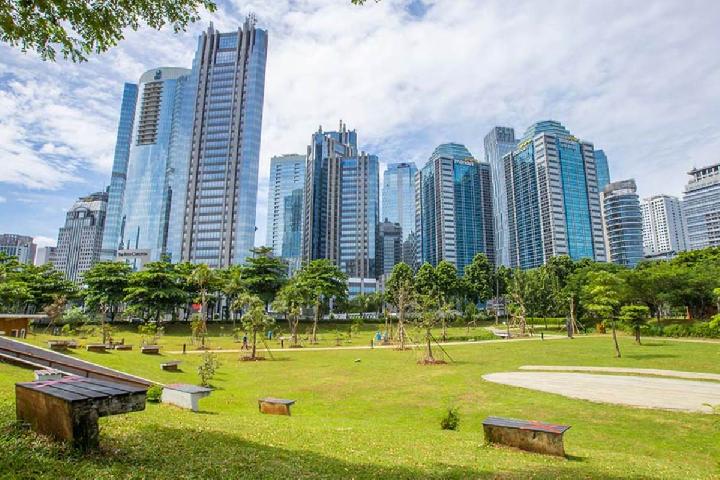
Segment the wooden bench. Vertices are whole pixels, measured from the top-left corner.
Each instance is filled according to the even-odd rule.
[[[160,347],[157,345],[144,345],[142,346],[141,347],[141,353],[144,354],[159,354]]]
[[[175,372],[179,370],[180,361],[167,361],[169,362],[161,363],[161,370],[166,371],[171,371]]]
[[[483,426],[486,442],[501,444],[533,452],[561,456],[565,456],[563,440],[563,434],[571,426],[550,424],[534,421],[520,420],[490,416],[483,421]]]
[[[125,351],[129,351],[133,349],[133,346],[128,344],[123,344],[115,344],[114,347],[115,350]]]
[[[89,344],[87,345],[86,346],[86,350],[89,352],[98,352],[102,353],[106,352],[107,348],[105,344]]]
[[[291,416],[290,407],[296,402],[293,400],[284,399],[269,397],[258,400],[259,412],[266,414],[284,415]]]
[[[16,412],[18,420],[29,424],[34,431],[68,442],[81,449],[88,449],[97,447],[99,439],[98,417],[145,410],[146,388],[126,384],[75,376],[69,376],[60,380],[39,382],[16,383]]]
[[[199,411],[199,400],[208,396],[213,391],[209,388],[187,384],[171,384],[164,387],[161,398],[162,403],[168,403],[182,408],[189,409],[195,412]]]

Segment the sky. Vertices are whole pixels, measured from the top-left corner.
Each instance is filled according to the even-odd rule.
[[[681,195],[690,169],[720,161],[720,1],[519,0],[384,0],[354,7],[349,0],[225,0],[185,32],[129,30],[117,47],[84,63],[48,62],[0,43],[0,232],[33,235],[40,246],[54,245],[66,212],[79,196],[104,189],[109,182],[123,83],[137,81],[143,72],[161,66],[190,67],[198,36],[212,22],[219,31],[235,30],[249,12],[254,12],[269,38],[259,178],[256,245],[264,244],[269,162],[273,155],[305,152],[313,132],[321,125],[326,130],[336,129],[340,119],[357,132],[361,149],[378,155],[383,164],[413,160],[421,168],[436,145],[446,142],[463,142],[478,159],[483,158],[483,137],[495,125],[514,127],[518,137],[536,120],[560,120],[574,135],[606,151],[612,180],[635,178],[641,197],[661,193]]]

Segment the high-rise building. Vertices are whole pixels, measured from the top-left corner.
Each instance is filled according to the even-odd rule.
[[[695,250],[712,246],[720,246],[720,162],[701,168],[695,168],[687,173],[693,178],[686,184],[682,205],[687,231],[688,250]]]
[[[307,261],[326,257],[334,262],[348,275],[350,295],[375,291],[377,287],[376,256],[377,228],[379,221],[379,164],[378,157],[357,151],[357,135],[355,131],[349,131],[341,121],[337,132],[323,132],[321,128],[312,137],[312,143],[308,147],[306,168],[303,229],[302,259]]]
[[[36,245],[33,238],[29,236],[14,234],[0,234],[0,253],[5,253],[6,255],[16,257],[20,263],[33,264],[36,253]]]
[[[608,259],[613,263],[630,267],[634,267],[643,257],[642,215],[635,181],[631,179],[620,181],[612,182],[607,185],[601,194],[601,200],[606,251]]]
[[[267,231],[266,246],[271,247],[274,255],[287,260],[292,270],[298,269],[301,256],[303,205],[304,188],[305,180],[306,156],[297,154],[288,154],[272,157],[270,165],[269,188],[267,211]]]
[[[98,192],[79,199],[66,214],[65,225],[59,231],[57,246],[51,258],[51,262],[57,270],[63,273],[66,279],[78,283],[82,281],[83,274],[100,258],[104,225],[106,217],[108,198],[108,192]]]
[[[417,172],[417,168],[414,163],[394,163],[388,165],[383,174],[381,217],[392,223],[399,223],[402,229],[403,240],[407,239],[415,230],[415,176]]]
[[[515,149],[504,157],[508,213],[510,263],[512,267],[533,268],[541,265],[552,256],[567,255],[574,259],[589,258],[598,261],[606,261],[600,202],[593,145],[571,135],[566,128],[556,121],[541,121],[529,127]]]
[[[401,262],[402,258],[403,240],[403,230],[400,223],[393,222],[386,220],[381,222],[378,227],[378,231],[379,237],[378,241],[377,260],[378,261],[377,272],[378,277],[390,275],[395,265]]]
[[[476,161],[464,145],[450,143],[438,146],[432,154],[428,162],[416,176],[416,213],[417,230],[420,234],[420,251],[422,261],[436,266],[442,259],[454,263],[461,275],[476,253],[485,253],[493,264],[495,251],[494,242],[492,200],[492,192],[489,163]]]
[[[607,157],[603,150],[595,150],[594,153],[596,165],[597,177],[598,189],[601,193],[610,182],[610,178],[609,167]]]
[[[45,265],[46,264],[51,263],[51,258],[55,255],[56,247],[50,246],[44,247],[38,247],[34,263],[37,266]]]
[[[509,232],[507,214],[507,194],[505,182],[505,173],[503,161],[503,157],[514,149],[516,145],[515,133],[513,128],[496,126],[484,137],[484,149],[485,161],[490,165],[492,178],[495,245],[495,257],[497,265],[510,266],[509,241]]]
[[[187,188],[184,198],[176,199],[174,205],[182,202],[184,215],[182,234],[182,259],[217,267],[244,262],[254,244],[259,158],[268,38],[266,31],[255,27],[255,18],[251,15],[236,32],[220,33],[211,26],[199,39],[193,74],[197,74],[197,89]]]
[[[653,258],[661,257],[671,257],[687,249],[685,222],[680,202],[677,197],[666,195],[657,195],[644,199],[641,203],[641,209],[643,217],[643,244],[645,256]]]
[[[122,215],[129,157],[137,99],[138,88],[136,84],[126,83],[124,87],[119,120],[110,185],[108,191],[108,205],[101,255],[101,260],[114,260],[120,245],[121,232],[124,223]]]
[[[175,105],[185,93],[182,88],[191,71],[183,68],[164,67],[147,71],[139,78],[134,122],[129,122],[132,126],[129,153],[125,162],[120,131],[116,148],[116,162],[119,174],[112,173],[116,187],[110,186],[115,208],[119,199],[122,203],[121,217],[112,216],[113,224],[108,226],[104,250],[108,258],[121,250],[125,253],[147,254],[151,261],[159,260],[167,251],[168,224],[172,195],[171,180],[168,174],[171,167],[169,153],[172,147]],[[121,241],[113,247],[116,230]],[[126,179],[121,180],[123,164],[126,168]],[[117,195],[124,182],[124,195]],[[125,115],[130,107],[123,106]]]

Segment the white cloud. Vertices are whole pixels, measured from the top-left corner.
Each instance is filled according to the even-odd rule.
[[[39,247],[55,246],[57,242],[57,239],[43,236],[35,236],[34,239],[34,243]]]
[[[319,124],[331,130],[341,118],[358,131],[361,146],[380,155],[382,162],[413,160],[421,166],[436,144],[446,141],[463,142],[480,159],[484,134],[494,125],[514,126],[518,136],[534,121],[551,118],[562,121],[576,136],[592,141],[607,152],[613,178],[635,177],[642,195],[660,192],[680,194],[688,168],[716,161],[720,142],[720,56],[711,54],[720,48],[720,3],[710,0],[694,2],[692,8],[675,1],[633,2],[516,1],[510,7],[505,1],[455,0],[426,1],[430,8],[420,19],[407,12],[408,0],[386,0],[357,7],[344,0],[234,0],[205,18],[221,30],[234,29],[248,11],[257,12],[260,26],[270,31],[261,157],[257,242],[264,242],[265,202],[270,157],[279,153],[304,152],[310,136]],[[0,110],[13,113],[0,118],[0,155],[10,167],[0,171],[0,181],[19,183],[36,188],[52,188],[74,180],[87,168],[109,173],[123,81],[135,81],[143,71],[160,65],[190,66],[198,33],[208,25],[204,22],[179,35],[149,30],[130,32],[116,49],[83,65],[45,64],[1,46],[0,80],[10,72],[17,78],[0,92]]]

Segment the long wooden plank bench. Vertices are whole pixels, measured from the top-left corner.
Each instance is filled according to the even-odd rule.
[[[528,451],[559,456],[565,456],[563,437],[564,432],[568,430],[571,426],[551,424],[535,421],[520,420],[493,416],[486,418],[483,422],[484,433],[487,442],[506,445]]]
[[[97,447],[99,440],[98,417],[145,410],[146,388],[89,378],[74,376],[69,376],[62,379],[52,381],[16,383],[16,414],[19,421],[29,424],[34,431],[68,442],[81,449],[89,449]]]
[[[159,354],[160,348],[158,345],[142,345],[140,350],[142,354],[155,354],[155,355]]]

